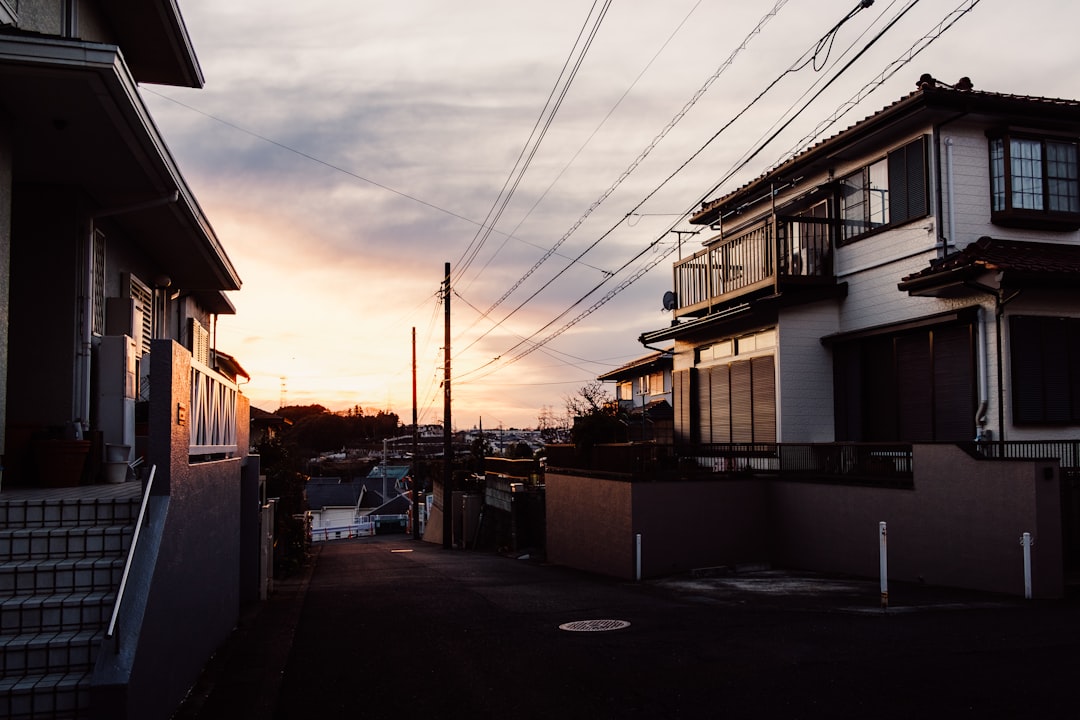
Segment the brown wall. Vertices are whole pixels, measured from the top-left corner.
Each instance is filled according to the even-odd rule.
[[[905,490],[758,479],[633,483],[549,473],[547,477],[547,557],[554,563],[623,578],[634,578],[634,535],[642,533],[643,577],[656,577],[703,567],[765,562],[777,567],[878,577],[878,522],[887,522],[889,579],[1023,595],[1024,589],[1021,538],[1023,532],[1033,533],[1033,592],[1036,597],[1059,597],[1064,593],[1059,481],[1056,461],[975,461],[950,444],[916,446],[914,456],[915,488]]]

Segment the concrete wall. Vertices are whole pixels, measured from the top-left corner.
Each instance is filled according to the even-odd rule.
[[[1059,481],[1056,462],[1011,461],[1001,462],[976,461],[951,445],[916,445],[914,458],[915,490],[903,490],[782,482],[772,482],[770,522],[774,529],[773,563],[778,566],[876,577],[878,573],[878,522],[887,522],[889,576],[894,579],[1020,595],[1024,593],[1021,535],[1029,531],[1036,540],[1033,556],[1033,592],[1038,597],[1059,597],[1064,593]]]
[[[1033,590],[1035,597],[1054,598],[1064,594],[1059,475],[1056,461],[979,462],[950,445],[927,445],[914,448],[915,489],[892,489],[766,479],[634,483],[557,474],[547,474],[547,545],[550,562],[627,579],[634,577],[634,535],[642,533],[643,577],[657,577],[701,567],[765,562],[777,567],[872,577],[878,576],[878,522],[888,523],[888,560],[891,579],[1020,595],[1024,594],[1021,537],[1025,531],[1033,535]]]
[[[167,720],[194,683],[208,659],[232,632],[238,618],[240,597],[242,479],[246,438],[240,446],[241,457],[192,465],[188,463],[189,427],[178,422],[177,404],[187,404],[190,397],[190,353],[170,340],[155,340],[152,351],[151,444],[149,462],[157,467],[144,533],[139,542],[121,616],[118,646],[110,649],[107,643],[95,669],[95,709],[111,719]],[[238,404],[238,424],[244,428],[248,423],[246,400]],[[171,386],[160,378],[172,378]]]

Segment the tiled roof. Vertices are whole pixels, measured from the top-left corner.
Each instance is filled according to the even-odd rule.
[[[938,278],[967,272],[995,271],[1032,276],[1060,279],[1080,277],[1080,245],[997,239],[989,237],[983,237],[961,250],[930,262],[929,267],[904,277],[899,285],[901,290],[909,289],[913,286],[931,283]]]
[[[619,380],[635,378],[644,373],[650,372],[662,367],[670,367],[673,361],[672,356],[674,348],[661,352],[656,352],[634,360],[612,371],[599,375],[598,380]]]
[[[1048,119],[1052,117],[1066,117],[1075,122],[1080,122],[1080,100],[1053,98],[974,90],[968,78],[963,78],[955,85],[948,85],[925,73],[916,84],[917,90],[902,97],[878,111],[829,137],[824,138],[791,156],[742,186],[713,200],[704,202],[690,222],[700,224],[708,224],[715,221],[714,215],[732,201],[750,189],[779,176],[828,147],[844,142],[847,136],[858,129],[883,121],[887,121],[895,114],[902,115],[907,108],[933,107],[971,112],[988,112],[1010,114],[1036,114]]]

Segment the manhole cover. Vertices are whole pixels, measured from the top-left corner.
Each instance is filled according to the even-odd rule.
[[[596,619],[594,620],[585,620],[568,622],[560,625],[559,629],[572,632],[601,632],[622,629],[630,626],[629,621],[609,619]]]

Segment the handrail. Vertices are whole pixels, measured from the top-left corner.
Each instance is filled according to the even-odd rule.
[[[140,532],[143,522],[157,466],[153,465],[150,471],[135,526],[125,565],[106,634],[106,639],[114,636],[119,613]]]

